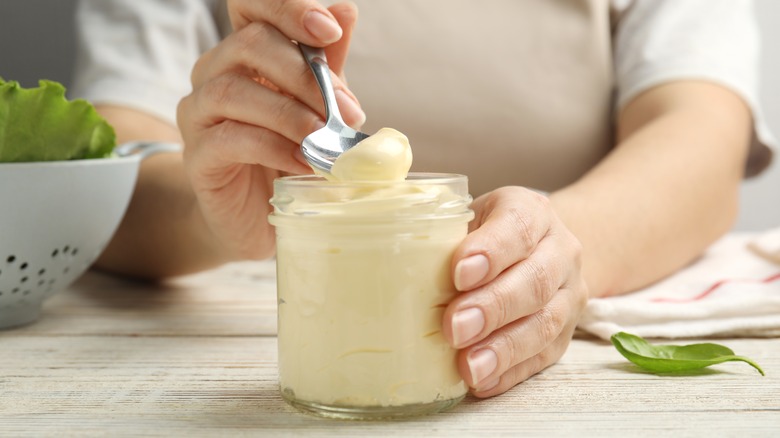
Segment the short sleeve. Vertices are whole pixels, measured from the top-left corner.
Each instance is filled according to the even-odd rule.
[[[84,98],[94,103],[113,104],[131,107],[149,113],[175,125],[176,110],[179,100],[191,91],[190,72],[199,56],[219,41],[219,32],[214,19],[215,1],[197,0],[79,0],[76,13],[76,35],[78,46],[74,80],[71,90],[72,97]]]
[[[751,108],[754,120],[755,134],[747,165],[747,175],[757,174],[770,164],[772,153],[768,147],[775,144],[775,139],[764,122],[758,98],[759,88],[760,41],[758,26],[754,14],[754,6],[752,0],[613,0],[613,7],[618,10],[614,36],[614,52],[617,89],[617,104],[618,110],[641,92],[653,86],[670,81],[690,79],[711,81],[727,87],[739,95]]]

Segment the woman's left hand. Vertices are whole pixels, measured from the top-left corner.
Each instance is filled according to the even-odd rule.
[[[461,375],[477,397],[490,397],[504,392],[556,362],[565,352],[588,298],[588,290],[581,273],[581,244],[558,217],[545,196],[521,187],[504,187],[477,198],[471,206],[477,215],[470,225],[470,233],[456,250],[453,259],[453,276],[456,287],[461,293],[447,306],[443,321],[443,333],[452,345],[459,349],[458,364]]]

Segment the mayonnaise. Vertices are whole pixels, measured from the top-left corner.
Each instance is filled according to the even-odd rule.
[[[442,410],[457,403],[468,390],[456,367],[456,352],[441,335],[442,315],[447,304],[456,293],[451,278],[451,255],[466,234],[471,217],[466,177],[455,175],[412,175],[406,180],[412,157],[408,140],[399,132],[386,127],[343,154],[334,164],[331,182],[315,177],[285,177],[275,181],[274,212],[270,218],[277,231],[277,273],[279,308],[279,372],[282,395],[293,406],[322,415],[343,418],[381,418],[422,414]]]
[[[400,181],[406,179],[407,175],[412,164],[412,151],[407,137],[397,130],[390,128],[382,128],[373,135],[365,139],[338,157],[331,170],[331,174],[334,180],[341,181]]]

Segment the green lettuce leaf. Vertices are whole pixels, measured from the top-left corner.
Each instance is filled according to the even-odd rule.
[[[98,114],[90,103],[81,99],[69,101],[65,98],[65,88],[57,82],[41,80],[38,88],[24,89],[15,81],[6,82],[0,77],[0,162],[22,162],[101,158],[109,156],[116,145],[116,137],[113,128]]]

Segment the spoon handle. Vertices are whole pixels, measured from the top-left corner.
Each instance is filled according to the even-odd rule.
[[[321,48],[312,47],[298,42],[299,48],[312,72],[319,87],[325,104],[326,116],[326,120],[329,125],[332,120],[340,121],[340,125],[344,125],[343,121],[338,108],[331,78],[331,73],[327,61],[324,50]]]

